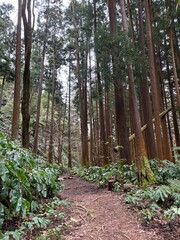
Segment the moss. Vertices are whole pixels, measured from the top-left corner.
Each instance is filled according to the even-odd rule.
[[[141,185],[144,186],[150,185],[155,183],[155,179],[154,174],[150,167],[149,161],[147,157],[148,156],[142,156],[141,159],[142,166],[141,173]]]

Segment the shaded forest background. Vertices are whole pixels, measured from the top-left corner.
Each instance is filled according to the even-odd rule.
[[[81,166],[101,166],[116,162],[120,159],[127,164],[136,164],[139,182],[154,182],[154,177],[148,159],[165,159],[175,163],[180,145],[179,127],[180,123],[180,93],[179,89],[180,59],[179,39],[180,19],[178,1],[162,0],[155,1],[147,0],[128,1],[121,0],[117,1],[113,0],[109,1],[98,0],[78,1],[72,0],[68,7],[64,8],[61,1],[46,0],[42,1],[19,0],[18,19],[17,27],[12,21],[10,17],[13,6],[9,4],[0,4],[0,122],[0,131],[8,134],[11,138],[21,141],[23,146],[48,158],[49,162],[56,162],[70,167],[81,164]]]

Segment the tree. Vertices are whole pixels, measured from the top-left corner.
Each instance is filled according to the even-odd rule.
[[[42,88],[44,73],[44,66],[45,56],[48,33],[48,28],[49,10],[49,0],[48,0],[47,5],[47,6],[45,14],[45,21],[44,32],[44,36],[42,50],[41,62],[40,69],[40,73],[38,87],[38,100],[37,107],[36,122],[34,138],[33,147],[33,152],[36,153],[38,148],[38,140],[39,128],[40,112],[41,104]]]
[[[12,125],[12,130],[11,137],[14,141],[15,138],[16,140],[18,136],[19,126],[19,120],[20,110],[21,92],[20,94],[21,88],[21,26],[22,8],[22,0],[18,0],[18,18],[17,29],[16,48],[16,60],[15,73],[15,77],[14,96],[13,110]]]
[[[122,146],[121,157],[121,158],[126,159],[126,163],[131,163],[130,150],[128,135],[127,122],[125,106],[124,99],[124,91],[122,82],[123,81],[119,78],[122,77],[120,71],[121,67],[119,63],[120,63],[120,59],[118,57],[119,54],[118,49],[118,43],[117,43],[112,46],[113,47],[112,52],[112,60],[113,70],[114,86],[115,106],[116,129],[117,143]],[[116,4],[115,0],[111,1],[109,0],[108,3],[109,14],[110,24],[110,30],[112,35],[115,40],[117,39],[118,29],[117,29],[116,8]]]
[[[31,58],[32,38],[33,27],[32,24],[32,15],[31,4],[31,0],[23,0],[22,9],[22,13],[24,28],[24,34],[25,54],[24,53],[25,62],[23,76],[23,84],[22,103],[21,109],[22,113],[22,146],[28,148],[29,146],[29,127],[30,117],[29,110],[30,90],[30,62]]]
[[[138,105],[135,87],[134,77],[132,64],[131,63],[127,63],[127,67],[129,82],[130,95],[132,100],[131,102],[132,104],[132,115],[133,123],[136,139],[135,138],[136,148],[136,161],[137,165],[138,177],[139,182],[143,185],[149,183],[147,184],[151,184],[154,183],[155,179],[154,180],[154,175],[150,167],[148,159],[144,141],[143,136],[141,130],[141,126],[140,115],[138,109]],[[128,29],[126,17],[125,10],[124,0],[120,0],[120,7],[122,18],[122,22],[123,30],[125,31],[125,35],[128,43],[129,42],[130,42],[128,38]]]
[[[81,74],[81,70],[80,55],[81,53],[82,61],[82,65],[83,63],[85,67],[87,67],[87,48],[85,52],[80,52],[79,42],[78,35],[78,31],[76,19],[75,5],[76,1],[72,0],[72,20],[74,28],[75,36],[75,52],[77,65],[76,66],[77,77],[78,81],[79,97],[80,114],[81,124],[81,145],[82,149],[81,164],[83,166],[88,166],[89,162],[88,140],[88,135],[87,116],[87,77],[86,72],[83,73],[85,74]]]
[[[150,68],[150,73],[152,90],[153,102],[154,113],[155,123],[155,130],[156,142],[156,146],[157,154],[158,158],[162,160],[164,156],[163,155],[163,148],[161,130],[161,121],[159,115],[160,111],[159,98],[157,86],[156,70],[156,65],[154,53],[154,48],[152,35],[151,22],[150,8],[149,4],[149,0],[145,0],[145,5],[146,23],[147,41],[149,58]]]

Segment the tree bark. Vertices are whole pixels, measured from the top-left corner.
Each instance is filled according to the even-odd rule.
[[[81,159],[81,164],[83,167],[87,167],[89,163],[88,141],[88,136],[87,117],[87,76],[84,76],[84,77],[83,81],[81,78],[80,67],[81,69],[80,60],[80,55],[78,39],[78,32],[77,25],[75,17],[75,0],[72,0],[72,18],[74,29],[76,34],[75,39],[76,61],[77,65],[76,67],[78,81],[79,95],[80,114],[81,126],[81,148],[82,152]],[[85,57],[86,58],[85,61],[86,67],[87,65],[87,53]]]
[[[157,87],[157,81],[155,67],[156,62],[155,64],[154,49],[153,40],[152,36],[151,23],[150,11],[149,0],[145,0],[145,7],[146,21],[147,41],[148,45],[148,49],[150,68],[150,74],[152,90],[153,103],[155,122],[155,127],[156,145],[157,157],[161,160],[163,160],[164,156],[163,155],[163,148],[161,130],[161,122],[159,117],[160,109],[158,92]]]
[[[132,99],[131,104],[132,102],[132,116],[135,134],[136,136],[136,142],[135,140],[136,148],[136,159],[138,174],[138,178],[139,182],[143,185],[148,184],[146,183],[151,184],[155,181],[153,172],[152,171],[149,164],[147,154],[143,137],[141,130],[141,126],[140,115],[138,109],[138,104],[136,92],[135,87],[133,72],[133,69],[131,64],[127,63],[127,67],[129,82],[130,95]],[[127,39],[127,42],[129,42],[128,35],[128,29],[125,10],[124,0],[120,0],[120,7],[122,18],[122,23],[124,32],[125,31]]]
[[[51,164],[53,161],[53,146],[54,130],[54,104],[55,88],[55,78],[56,72],[55,63],[56,65],[55,57],[56,53],[55,44],[54,42],[53,51],[53,61],[52,78],[52,94],[51,103],[52,101],[51,108],[51,114],[50,129],[49,142],[49,146],[48,159]]]
[[[38,86],[38,94],[37,111],[36,117],[35,130],[33,146],[33,152],[36,153],[37,153],[38,145],[39,126],[40,115],[41,105],[42,87],[43,80],[44,74],[44,63],[45,59],[46,45],[47,41],[48,25],[48,20],[49,16],[48,15],[48,10],[47,13],[45,26],[44,35],[44,39],[42,53],[40,69],[40,76]],[[48,2],[48,6],[47,11],[49,7],[49,0]]]
[[[114,48],[112,51],[112,59],[113,71],[114,85],[115,105],[115,109],[116,129],[117,143],[123,147],[121,151],[121,153],[120,157],[124,159],[125,159],[126,163],[131,164],[130,149],[128,138],[127,122],[126,115],[124,99],[124,91],[123,87],[122,82],[120,79],[120,72],[118,54],[118,48],[117,44],[116,47],[114,44]],[[116,8],[116,4],[115,0],[108,0],[108,5],[110,24],[110,30],[113,36],[116,37],[118,31],[117,29]]]
[[[6,78],[5,74],[3,77],[1,88],[0,95],[0,109],[1,111],[2,100],[3,92]]]
[[[139,26],[139,46],[142,60],[140,66],[142,75],[140,79],[140,91],[142,108],[143,122],[143,124],[147,124],[147,128],[145,136],[146,146],[148,154],[149,159],[154,159],[156,156],[156,148],[154,134],[153,123],[152,121],[153,117],[151,105],[150,95],[149,86],[147,78],[147,75],[146,66],[144,66],[145,60],[146,59],[145,54],[144,32],[143,27],[142,8],[142,0],[138,0],[138,6]]]
[[[69,101],[68,114],[68,168],[72,168],[72,163],[71,148],[71,76],[70,63],[69,66],[69,88],[68,101],[69,99],[68,103]]]
[[[32,36],[32,32],[33,30],[31,24],[32,24],[31,17],[31,0],[23,0],[22,9],[22,13],[24,28],[24,32],[25,52],[25,63],[23,77],[23,86],[22,105],[21,109],[22,113],[22,143],[23,147],[28,148],[29,148],[29,126],[30,118],[29,109],[30,89],[30,62],[31,56]],[[27,17],[26,15],[27,12]]]
[[[21,93],[21,26],[22,8],[22,0],[18,0],[18,17],[17,30],[16,49],[16,56],[15,75],[14,94],[13,110],[12,123],[12,127],[11,136],[12,140],[14,140],[18,138],[19,124],[20,109]]]

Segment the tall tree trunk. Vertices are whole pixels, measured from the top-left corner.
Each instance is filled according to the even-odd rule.
[[[40,76],[38,86],[38,94],[37,111],[36,117],[35,130],[33,146],[33,152],[36,153],[37,153],[38,145],[39,126],[40,115],[41,105],[42,87],[44,72],[44,63],[45,59],[46,45],[47,41],[48,25],[48,17],[49,0],[48,3],[48,7],[46,12],[47,12],[45,27],[44,34],[44,39],[42,53],[40,71]]]
[[[133,117],[132,115],[134,128],[136,139],[135,138],[136,148],[136,161],[138,168],[138,179],[140,183],[144,185],[145,184],[150,183],[150,184],[154,182],[154,176],[149,164],[147,155],[144,141],[143,136],[141,130],[141,126],[140,115],[138,109],[138,104],[135,87],[132,65],[128,63],[127,65],[128,75],[129,81],[130,95],[132,98],[132,109]],[[122,21],[123,29],[125,32],[127,37],[127,41],[129,42],[128,37],[128,29],[125,10],[124,0],[120,0],[120,8],[122,17]]]
[[[49,142],[49,146],[48,159],[51,164],[53,161],[53,146],[54,124],[54,104],[55,88],[55,79],[56,75],[55,60],[55,56],[56,52],[55,54],[56,48],[55,50],[55,46],[54,44],[53,51],[53,61],[52,78],[52,96],[51,103],[52,101],[51,106],[51,116],[50,129]]]
[[[176,146],[180,146],[180,137],[178,123],[177,119],[176,110],[174,99],[173,83],[172,82],[170,73],[169,60],[167,54],[166,55],[166,59],[167,75],[168,79],[169,91],[171,103],[172,108],[172,112],[173,118],[172,117],[174,127],[174,131],[176,143]]]
[[[142,10],[142,0],[138,0],[138,5],[139,25],[139,43],[141,55],[142,59],[141,68],[142,75],[140,81],[140,89],[141,99],[142,109],[143,121],[144,119],[143,125],[147,123],[147,128],[145,136],[146,141],[146,145],[148,153],[148,157],[153,160],[156,156],[156,148],[154,134],[153,123],[152,119],[153,119],[150,96],[149,90],[149,86],[147,78],[146,66],[144,66],[145,60],[145,52],[144,33],[143,27]]]
[[[179,87],[177,73],[175,59],[174,49],[173,42],[173,36],[171,28],[169,34],[170,36],[170,44],[172,59],[173,72],[174,76],[174,81],[175,89],[176,93],[177,103],[179,114],[180,117],[180,96]]]
[[[71,76],[70,63],[69,66],[69,88],[68,101],[69,99],[68,103],[69,101],[68,114],[68,168],[72,168],[72,163],[71,148]]]
[[[169,137],[167,127],[166,115],[164,115],[161,119],[162,132],[163,140],[164,159],[166,159],[170,161],[172,160],[171,151],[170,152]],[[162,70],[163,68],[161,58],[160,48],[159,46],[157,52],[159,53],[157,54],[159,59],[158,58],[158,63],[159,71],[155,70],[159,73],[159,77],[156,78],[159,79],[159,86],[158,84],[159,90],[160,108],[160,112],[164,111],[164,107],[163,103],[165,96],[163,99],[163,89],[164,85],[163,80],[163,74]],[[160,86],[162,86],[161,88],[160,90]]]
[[[44,133],[45,137],[45,144],[44,149],[45,147],[45,153],[47,149],[47,142],[48,138],[47,140],[48,136],[47,138],[49,126],[48,122],[49,120],[49,111],[50,107],[49,109],[50,103],[50,92],[48,91],[47,103],[46,118],[45,135]]]
[[[120,79],[120,69],[118,55],[118,47],[117,43],[112,52],[113,75],[114,80],[114,84],[115,104],[115,108],[116,128],[116,133],[118,145],[122,146],[121,154],[121,158],[125,159],[127,163],[131,164],[130,152],[130,148],[128,136],[127,122],[126,115],[124,99],[124,91],[122,82]],[[115,0],[108,0],[108,5],[110,24],[110,29],[113,36],[116,37],[117,33],[118,33],[117,29],[116,8],[116,4]]]
[[[90,67],[89,74],[89,114],[90,130],[90,139],[89,156],[90,163],[92,166],[94,162],[93,155],[94,138],[93,131],[93,123],[94,119],[93,114],[93,107],[92,90],[92,73],[91,75],[92,69],[91,62],[92,62],[90,50],[89,48],[89,69]]]
[[[24,28],[24,32],[25,52],[25,63],[23,77],[23,88],[22,105],[21,109],[22,113],[22,146],[28,148],[29,146],[29,126],[30,118],[29,109],[30,89],[30,61],[31,57],[32,37],[32,32],[33,30],[31,24],[32,24],[31,15],[31,0],[23,0],[22,9],[22,13]]]
[[[78,39],[78,32],[76,20],[75,15],[75,0],[72,0],[72,10],[73,14],[72,19],[74,27],[75,33],[76,33],[75,40],[76,56],[76,60],[77,66],[76,66],[78,82],[79,94],[80,113],[81,125],[81,146],[82,150],[81,161],[81,165],[85,167],[88,166],[89,162],[88,143],[88,136],[87,117],[87,76],[84,76],[84,78],[82,81],[81,77],[80,66],[81,68],[80,61],[80,55]],[[86,65],[86,72],[87,70],[87,55],[86,57],[85,63]]]
[[[22,0],[18,0],[18,17],[17,30],[16,49],[16,57],[15,76],[14,95],[13,109],[12,124],[12,129],[11,136],[12,140],[16,139],[18,138],[19,124],[20,106],[21,96],[20,92],[21,94],[21,26],[22,8]]]
[[[132,14],[132,10],[131,5],[129,0],[127,0],[128,15],[130,24],[130,28],[132,41],[134,45],[135,48],[136,46],[135,37],[134,30],[133,21]]]
[[[145,0],[145,6],[146,22],[147,40],[148,46],[148,50],[150,66],[150,74],[152,90],[153,104],[154,115],[155,121],[155,129],[156,143],[157,157],[162,160],[164,158],[163,153],[163,148],[161,130],[161,121],[159,115],[160,112],[159,99],[157,87],[157,83],[155,61],[154,50],[152,34],[151,23],[150,11],[149,0]]]
[[[106,144],[106,132],[105,125],[104,112],[103,95],[103,91],[101,82],[100,67],[98,56],[98,54],[96,51],[96,65],[97,81],[98,91],[99,109],[99,114],[100,122],[99,120],[100,126],[100,143],[102,150],[102,155],[101,157],[102,161],[102,165],[107,165],[108,163],[107,148],[105,144]],[[94,36],[96,36],[97,27],[96,10],[96,0],[94,2]],[[96,41],[96,38],[94,38],[94,41]]]

